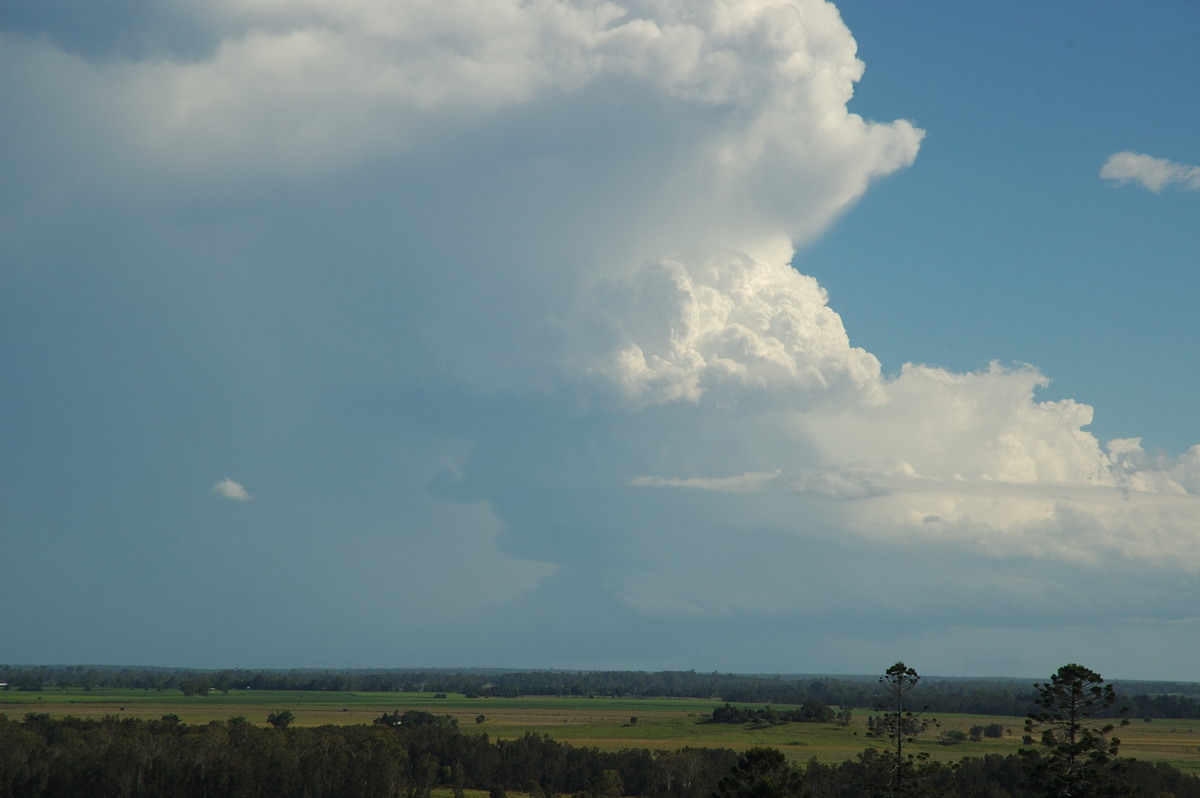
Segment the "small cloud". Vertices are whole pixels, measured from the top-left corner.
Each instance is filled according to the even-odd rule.
[[[1168,160],[1128,151],[1112,154],[1102,167],[1100,174],[1101,178],[1115,181],[1122,184],[1132,181],[1137,181],[1151,191],[1158,192],[1168,185],[1174,184],[1185,190],[1200,190],[1200,167],[1176,163]]]
[[[243,485],[227,477],[212,485],[212,491],[226,498],[239,501],[246,501],[252,498]]]
[[[731,477],[699,478],[668,478],[649,476],[640,476],[633,479],[632,484],[641,487],[671,487],[729,492],[740,492],[761,490],[781,474],[779,470],[768,472],[753,472]]]

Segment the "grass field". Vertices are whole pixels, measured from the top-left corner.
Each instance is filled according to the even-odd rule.
[[[439,699],[428,693],[365,693],[231,690],[228,694],[184,697],[176,691],[81,689],[34,692],[0,691],[0,712],[16,719],[30,712],[98,718],[108,715],[152,720],[172,713],[189,723],[204,723],[239,716],[263,726],[270,711],[287,709],[294,713],[297,726],[368,724],[385,712],[417,709],[454,717],[464,733],[487,733],[491,739],[509,739],[531,731],[571,744],[609,750],[640,748],[675,750],[684,747],[724,747],[739,751],[762,745],[777,747],[795,761],[842,762],[869,746],[865,734],[866,713],[858,713],[850,726],[796,723],[761,727],[700,723],[718,705],[714,700],[553,697],[469,699],[455,693]],[[943,762],[964,757],[1014,753],[1020,747],[1024,719],[1015,717],[939,715],[940,728],[931,731],[914,747]],[[1200,775],[1200,721],[1157,720],[1147,724],[1137,719],[1120,731],[1121,754],[1149,761],[1166,761],[1186,772]],[[937,732],[998,723],[1004,726],[1003,738],[945,746],[936,744]]]

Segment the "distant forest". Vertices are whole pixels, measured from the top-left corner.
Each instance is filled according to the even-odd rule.
[[[874,709],[878,703],[877,677],[752,675],[668,671],[664,672],[454,669],[397,670],[361,669],[331,670],[205,670],[144,667],[83,666],[0,666],[0,680],[9,690],[104,687],[155,690],[180,690],[189,695],[234,689],[327,691],[460,693],[473,698],[549,695],[710,698],[720,702],[795,705],[818,702],[845,709]],[[920,703],[931,712],[1023,716],[1032,708],[1033,680],[929,677],[921,681]],[[1113,681],[1131,718],[1200,718],[1200,683]]]

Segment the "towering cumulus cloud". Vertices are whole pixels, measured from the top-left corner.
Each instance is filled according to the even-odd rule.
[[[994,633],[997,648],[1014,644],[1013,617],[1033,617],[1064,639],[1088,640],[1114,618],[1193,624],[1179,599],[1200,570],[1200,446],[1177,458],[1149,454],[1133,439],[1102,444],[1086,431],[1093,409],[1074,401],[1038,401],[1045,379],[1034,367],[994,365],[967,375],[918,364],[885,376],[875,356],[855,346],[819,283],[792,266],[795,249],[816,238],[878,179],[914,164],[923,134],[907,121],[868,122],[847,108],[864,66],[835,6],[820,0],[296,0],[180,0],[117,27],[73,27],[55,19],[56,4],[19,3],[0,44],[0,78],[13,115],[12,142],[28,153],[11,186],[29,198],[9,235],[46,238],[60,217],[102,207],[120,232],[94,232],[89,252],[116,253],[100,266],[135,295],[192,303],[163,328],[196,327],[171,356],[213,370],[212,395],[236,402],[227,439],[252,440],[288,469],[308,441],[321,474],[362,467],[307,487],[334,508],[379,482],[382,506],[412,513],[388,527],[382,510],[352,516],[410,541],[422,529],[449,530],[438,544],[490,558],[473,581],[501,586],[455,600],[490,605],[492,614],[467,639],[506,662],[530,640],[556,633],[572,648],[553,663],[678,664],[700,657],[707,632],[691,635],[669,659],[659,648],[661,618],[718,624],[730,636],[759,634],[790,656],[770,618],[803,626],[811,648],[883,657],[900,627],[949,653]],[[469,657],[471,648],[426,630],[430,661]],[[1138,164],[1107,167],[1109,178],[1147,180]],[[621,629],[627,649],[619,656],[604,642],[606,625]],[[248,497],[228,479],[213,488],[231,499]],[[946,653],[939,668],[967,667],[968,656]],[[344,437],[362,448],[334,467]],[[67,174],[79,196],[63,200]],[[142,239],[143,220],[162,224]]]

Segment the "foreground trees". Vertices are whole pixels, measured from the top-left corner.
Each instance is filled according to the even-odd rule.
[[[937,721],[923,717],[923,711],[914,711],[911,694],[922,680],[917,671],[898,661],[886,671],[879,681],[883,688],[883,696],[878,708],[884,713],[871,719],[869,735],[881,739],[887,748],[886,752],[873,762],[888,773],[883,794],[897,797],[928,794],[920,784],[935,768],[927,763],[928,755],[905,753],[906,747]]]
[[[1079,798],[1087,796],[1116,796],[1133,794],[1121,778],[1126,762],[1118,757],[1120,740],[1110,735],[1116,726],[1109,720],[1126,712],[1126,708],[1112,710],[1118,700],[1114,687],[1106,684],[1099,674],[1078,664],[1069,664],[1059,668],[1048,683],[1035,685],[1039,710],[1028,715],[1025,727],[1028,742],[1034,733],[1040,733],[1040,747],[1022,751],[1028,761],[1031,781],[1040,795]],[[1126,725],[1129,721],[1122,719],[1120,725]]]
[[[0,795],[4,798],[77,798],[81,796],[164,798],[264,796],[315,798],[428,798],[435,788],[487,790],[495,795],[517,793],[534,797],[620,798],[616,793],[649,798],[708,798],[738,759],[736,753],[723,749],[685,749],[673,752],[651,752],[643,748],[612,752],[577,748],[531,732],[515,739],[492,742],[484,735],[468,735],[449,725],[388,726],[379,725],[266,728],[238,719],[201,725],[111,717],[93,720],[30,713],[22,722],[0,715]]]
[[[294,714],[289,710],[281,710],[270,713],[267,718],[267,723],[276,728],[285,729],[294,721]]]
[[[768,771],[765,778],[729,778],[722,782],[717,798],[874,798],[892,795],[891,786],[880,779],[887,771],[888,752],[870,748],[855,759],[838,765],[820,765],[814,758],[804,767],[785,765],[786,773]],[[930,767],[922,773],[919,786],[912,786],[910,794],[930,798],[1038,798],[1046,793],[1030,782],[1021,756],[991,754],[983,757],[967,757],[954,766]],[[1132,795],[1153,798],[1200,798],[1200,778],[1186,775],[1164,763],[1130,761],[1122,775],[1124,788]],[[749,762],[738,766],[743,771],[757,771]]]
[[[791,798],[802,794],[804,789],[803,773],[788,763],[782,752],[774,748],[758,747],[751,749],[740,757],[728,775],[719,782],[715,798]]]
[[[778,749],[753,749],[740,756],[724,748],[652,752],[641,748],[610,752],[574,747],[532,733],[510,740],[490,742],[485,735],[467,735],[452,727],[370,725],[275,729],[241,721],[197,725],[110,717],[99,721],[32,715],[19,722],[0,715],[0,796],[26,798],[76,798],[80,796],[189,798],[193,796],[308,798],[422,798],[438,787],[451,791],[475,789],[522,798],[690,798],[874,798],[890,795],[890,751],[870,749],[851,761],[829,766],[811,759],[805,767],[791,764]],[[962,759],[958,766],[924,769],[918,795],[952,798],[1031,798],[1047,794],[1031,785],[1020,755]],[[1133,795],[1200,798],[1200,780],[1167,766],[1133,761],[1120,774]]]

